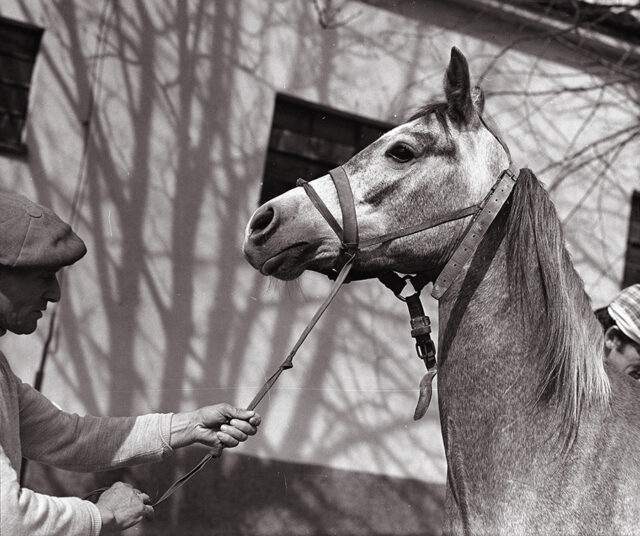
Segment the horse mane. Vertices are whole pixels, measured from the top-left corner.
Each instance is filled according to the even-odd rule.
[[[531,340],[537,348],[541,374],[538,386],[538,404],[552,403],[559,415],[561,430],[567,443],[571,443],[576,434],[582,411],[590,407],[606,407],[610,397],[610,387],[603,363],[603,332],[593,312],[581,279],[575,270],[565,245],[560,221],[547,192],[530,169],[521,170],[511,198],[511,206],[505,234],[510,294],[520,306],[530,330]],[[542,285],[541,310],[531,306]],[[538,269],[531,270],[532,260]]]

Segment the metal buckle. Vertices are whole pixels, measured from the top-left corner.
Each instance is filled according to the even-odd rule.
[[[435,346],[434,341],[430,338],[424,341],[416,342],[415,346],[417,355],[425,364],[427,370],[431,369],[435,364]]]
[[[511,168],[506,168],[502,173],[500,177],[501,178],[505,176],[505,175],[509,177],[513,182],[517,182],[517,178],[514,172]]]
[[[394,293],[397,298],[405,303],[409,297],[416,296],[420,296],[420,290],[416,289],[413,284],[413,277],[415,276],[410,275],[406,275],[401,277],[405,282],[405,286],[398,292]],[[404,293],[409,288],[414,291],[411,293]]]

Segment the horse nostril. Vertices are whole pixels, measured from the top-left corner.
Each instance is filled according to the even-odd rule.
[[[249,224],[250,234],[250,238],[256,243],[263,243],[274,232],[276,224],[276,211],[270,206],[263,206],[255,213]]]
[[[270,223],[273,219],[274,215],[274,210],[270,207],[264,207],[255,214],[251,222],[251,231],[260,231],[266,228]]]

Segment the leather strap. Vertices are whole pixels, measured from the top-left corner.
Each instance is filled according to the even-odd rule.
[[[343,227],[341,239],[343,248],[348,252],[356,249],[359,243],[359,234],[354,201],[350,183],[344,168],[341,166],[330,171],[329,173],[334,183],[338,196],[342,217]]]
[[[416,351],[419,358],[423,360],[428,371],[436,366],[436,355],[435,346],[431,338],[431,325],[429,317],[425,315],[418,291],[416,293],[408,297],[405,301],[407,305],[410,317],[411,335],[415,340]]]
[[[307,195],[341,241],[341,250],[334,264],[330,277],[334,279],[348,260],[356,254],[359,248],[359,235],[353,195],[348,178],[344,169],[340,166],[329,172],[337,193],[342,217],[342,227],[337,221],[309,183],[302,179],[298,179],[297,185],[303,187]]]
[[[342,228],[315,191],[313,187],[308,182],[303,179],[298,179],[296,185],[304,188],[305,192],[313,204],[324,218],[341,241],[343,237],[343,232]]]
[[[361,241],[360,247],[365,248],[380,244],[394,239],[414,234],[443,224],[470,216],[476,213],[479,209],[481,205],[473,205],[457,210],[451,213],[427,219],[421,223],[396,231],[390,232],[380,236]]]
[[[434,283],[431,295],[439,301],[457,277],[474,252],[500,210],[510,195],[517,180],[517,174],[510,168],[503,171],[499,178],[486,197],[481,210],[472,222],[464,237]]]

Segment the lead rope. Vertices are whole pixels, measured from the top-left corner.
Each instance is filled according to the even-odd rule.
[[[297,340],[292,349],[273,375],[266,381],[261,389],[252,400],[246,409],[253,411],[276,382],[283,371],[293,367],[293,358],[311,331],[337,294],[353,265],[355,254],[352,254],[346,261],[334,283],[330,292],[318,309]],[[195,467],[172,483],[168,489],[151,505],[155,507],[164,501],[179,489],[204,468],[209,461],[214,457],[214,451],[211,449]]]
[[[352,268],[355,257],[355,253],[348,256],[328,295],[322,303],[299,337],[289,353],[273,375],[268,379],[246,408],[253,411],[276,382],[283,371],[293,367],[293,358],[311,331],[337,294]],[[215,457],[214,450],[211,450],[188,472],[174,481],[164,493],[152,504],[154,508],[171,496],[205,467],[209,461]],[[82,498],[87,500],[109,489],[108,486],[94,490]]]

